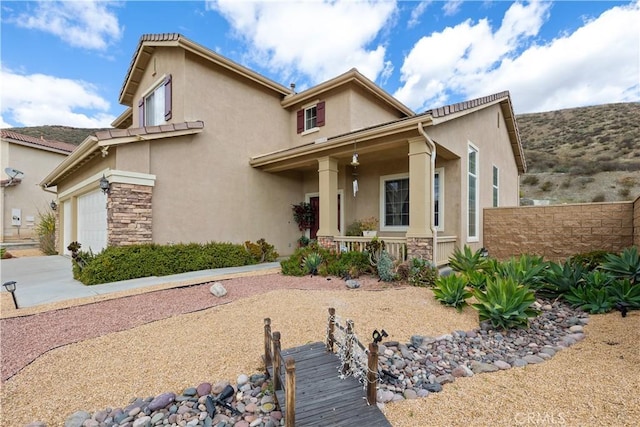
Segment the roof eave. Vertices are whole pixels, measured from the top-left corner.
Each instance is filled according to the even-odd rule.
[[[57,185],[57,180],[68,171],[72,169],[76,165],[80,163],[90,154],[98,149],[98,140],[94,135],[89,135],[82,143],[39,183],[42,188],[46,188]]]

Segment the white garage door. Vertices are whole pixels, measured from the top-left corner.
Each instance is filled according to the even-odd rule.
[[[81,245],[81,250],[87,252],[90,248],[93,253],[97,253],[103,250],[107,244],[107,196],[100,190],[98,190],[80,197],[78,199],[77,211],[78,215],[78,241]]]

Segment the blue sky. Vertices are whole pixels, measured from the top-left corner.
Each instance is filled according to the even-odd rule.
[[[298,92],[355,67],[416,112],[509,89],[517,114],[617,102],[640,101],[640,1],[610,1],[513,2],[509,1],[265,1],[85,1],[1,1],[0,104],[0,127],[63,125],[78,127],[106,127],[126,108],[117,102],[121,86],[142,33],[177,32],[286,86],[295,81]]]

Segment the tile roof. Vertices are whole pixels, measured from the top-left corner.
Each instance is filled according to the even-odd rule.
[[[204,121],[190,121],[188,122],[182,122],[171,124],[133,128],[121,129],[113,129],[97,132],[94,136],[100,141],[116,138],[157,134],[169,132],[193,129],[204,129]]]
[[[21,143],[24,145],[34,146],[35,148],[50,149],[48,150],[60,151],[66,153],[71,153],[76,147],[76,145],[64,142],[53,140],[47,140],[42,137],[38,138],[3,129],[1,132],[2,139],[9,139]]]
[[[457,103],[444,106],[426,111],[424,114],[430,114],[433,118],[443,117],[447,115],[473,108],[505,98],[509,97],[509,91],[504,91],[499,93],[494,94],[474,99]]]

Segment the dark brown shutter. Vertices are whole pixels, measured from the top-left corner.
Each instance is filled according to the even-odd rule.
[[[317,126],[320,127],[325,125],[325,103],[326,102],[322,101],[317,104],[316,110],[317,118]]]
[[[166,121],[169,121],[172,117],[172,76],[168,75],[165,79],[164,85],[165,89],[165,112],[164,116]]]
[[[297,113],[297,133],[302,133],[304,130],[304,110],[298,110]]]
[[[144,116],[144,98],[141,98],[139,101],[138,105],[139,109],[139,127],[144,127],[145,123]]]

